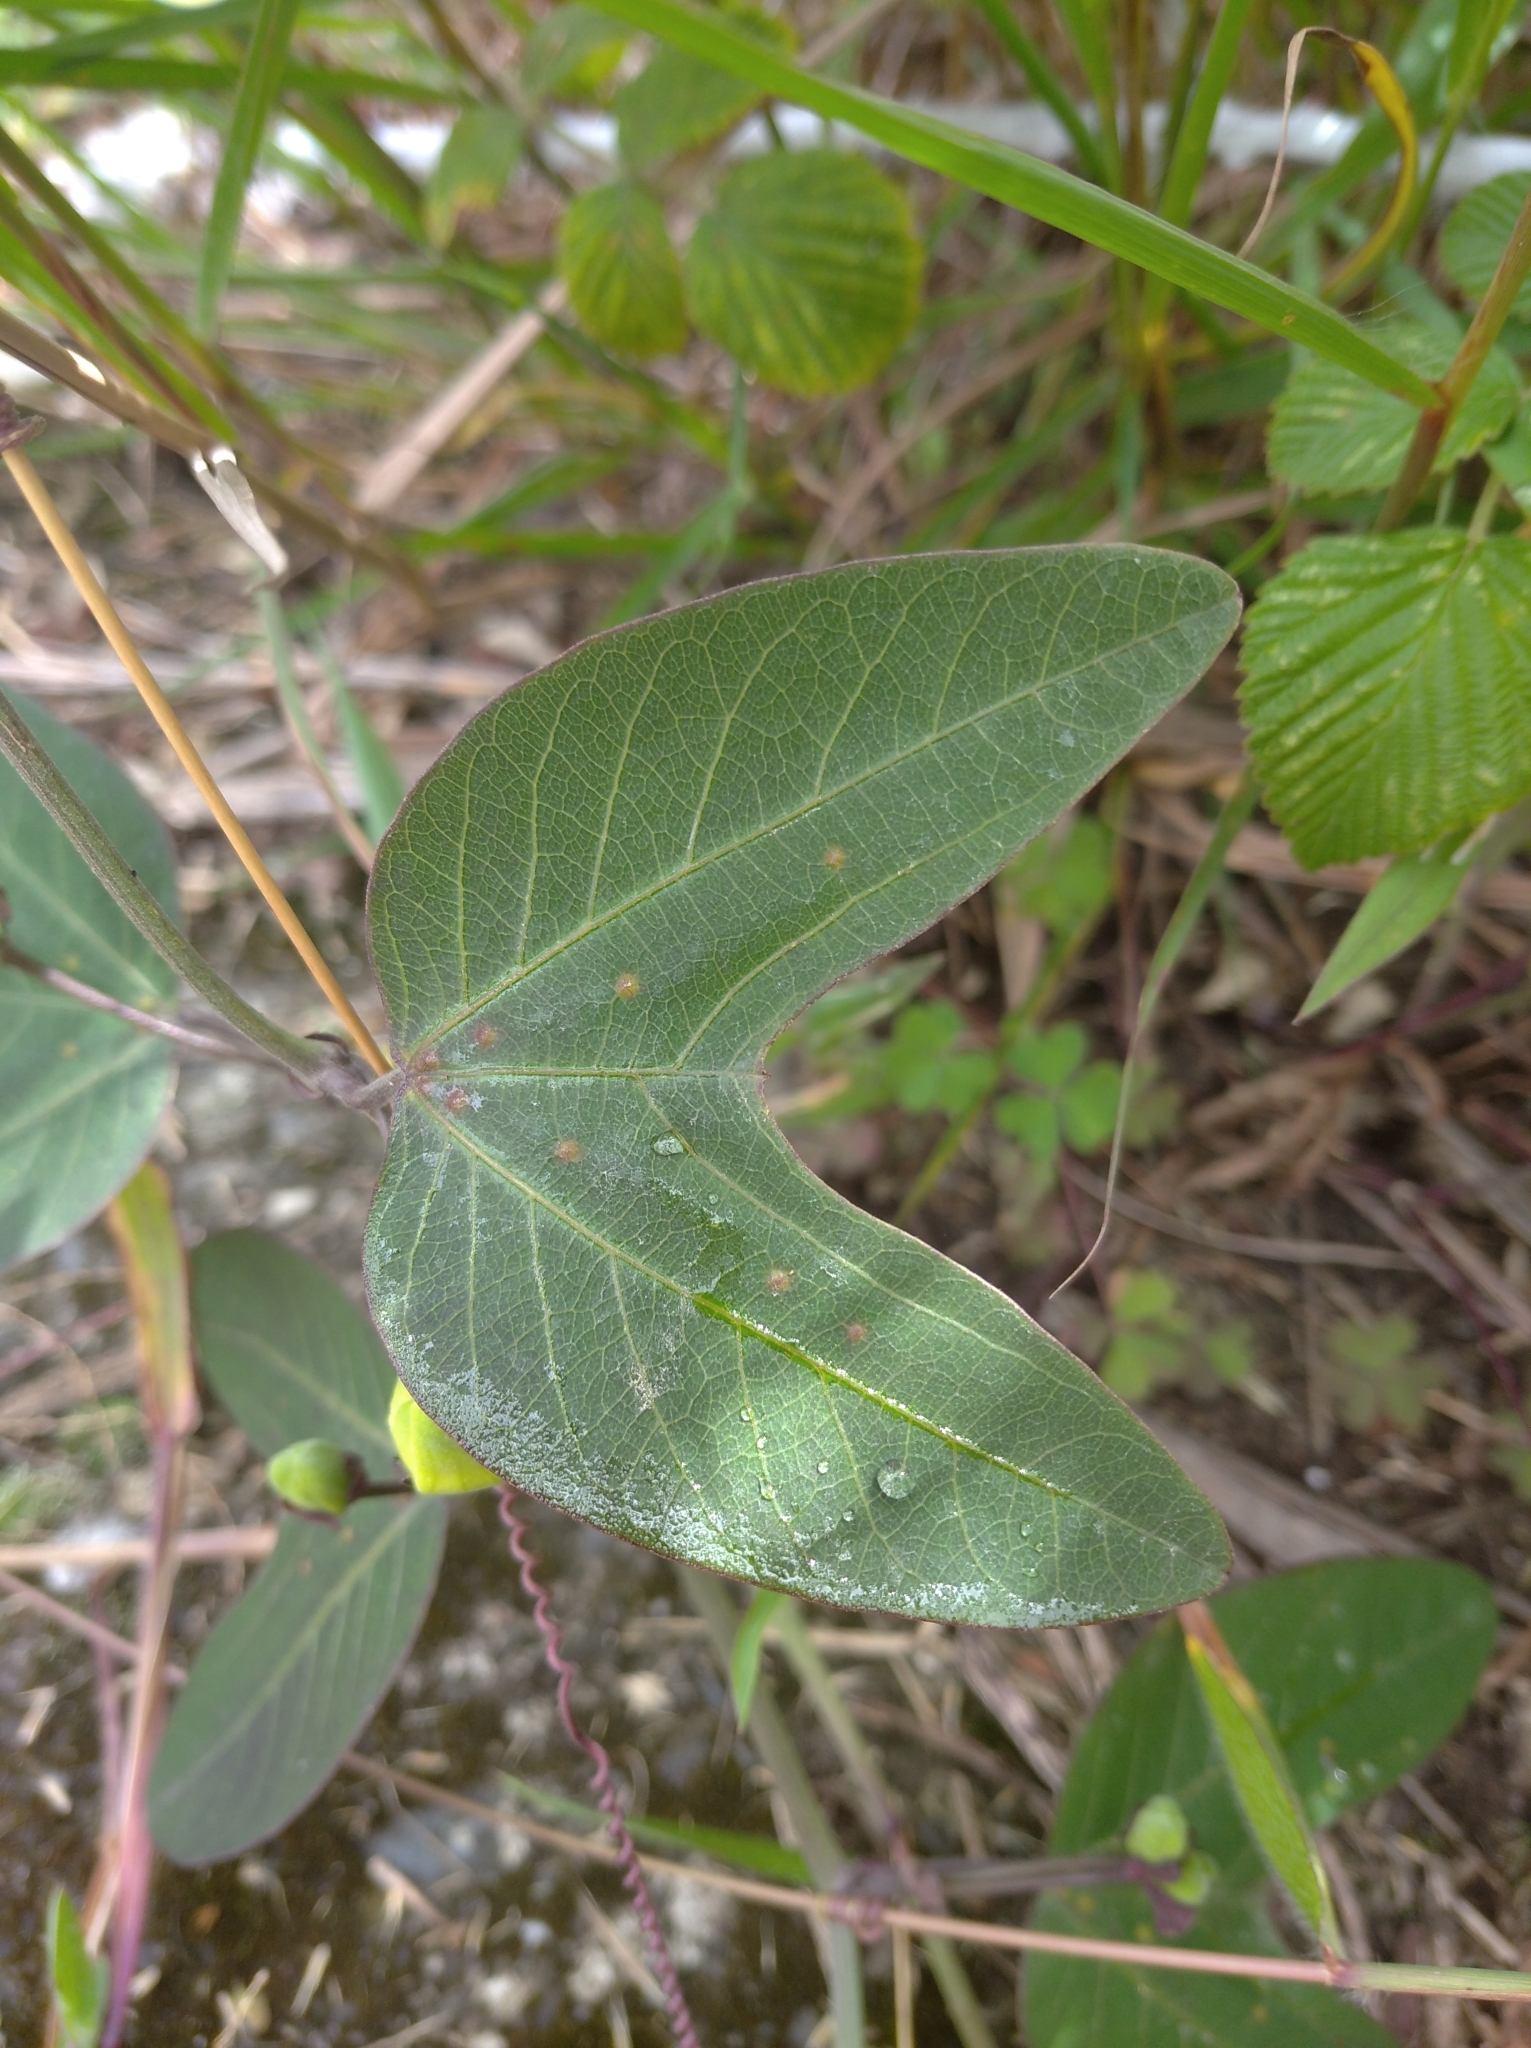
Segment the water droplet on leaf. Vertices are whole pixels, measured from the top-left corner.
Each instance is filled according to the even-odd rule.
[[[653,1149],[656,1153],[667,1156],[675,1156],[683,1154],[686,1148],[680,1139],[671,1135],[667,1135],[654,1140]]]
[[[898,1461],[890,1461],[879,1469],[876,1476],[876,1483],[879,1490],[885,1497],[894,1500],[906,1498],[912,1490],[913,1482],[905,1466]]]

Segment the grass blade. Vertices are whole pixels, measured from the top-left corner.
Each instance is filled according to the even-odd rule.
[[[240,76],[229,133],[221,161],[204,240],[195,302],[195,323],[198,333],[210,337],[216,330],[222,296],[231,273],[247,190],[265,128],[280,85],[299,0],[261,0]]]
[[[773,95],[849,125],[898,154],[1076,236],[1321,355],[1423,409],[1438,402],[1426,382],[1327,306],[1290,285],[1061,169],[969,134],[930,114],[916,112],[873,94],[810,74],[686,0],[603,0],[602,11],[750,80]]]

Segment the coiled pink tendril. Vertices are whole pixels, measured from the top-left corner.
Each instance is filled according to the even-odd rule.
[[[572,1708],[572,1688],[580,1668],[562,1654],[563,1629],[552,1614],[551,1597],[537,1578],[537,1560],[526,1524],[516,1511],[514,1490],[506,1485],[499,1494],[499,1516],[508,1533],[510,1553],[518,1566],[521,1587],[533,1604],[533,1616],[544,1645],[545,1661],[557,1680],[557,1704],[564,1731],[592,1764],[592,1787],[608,1824],[624,1886],[632,1898],[652,1968],[661,1991],[676,2048],[700,2048],[699,2039],[611,1777],[611,1760],[603,1745],[578,1725]]]

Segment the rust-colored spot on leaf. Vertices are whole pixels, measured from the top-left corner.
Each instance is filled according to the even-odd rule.
[[[559,1141],[554,1148],[554,1157],[562,1163],[573,1163],[581,1157],[582,1149],[579,1143],[571,1138],[566,1138]]]
[[[617,996],[624,999],[630,999],[638,994],[641,985],[637,974],[625,971],[616,977],[614,986]]]

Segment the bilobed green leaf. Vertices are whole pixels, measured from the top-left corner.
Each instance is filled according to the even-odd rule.
[[[90,1219],[133,1174],[148,1148],[170,1089],[173,1067],[168,1042],[85,1006],[16,969],[0,966],[0,1269],[48,1248]],[[109,897],[60,830],[10,767],[0,762],[0,888],[10,907],[0,934],[20,952],[138,1008],[170,1015],[175,1007],[176,979]],[[175,914],[176,888],[173,850],[159,820],[125,775],[92,743],[18,696],[10,699],[100,824],[164,907]]]
[[[1401,468],[1418,416],[1413,406],[1332,363],[1312,359],[1295,370],[1273,408],[1267,455],[1272,474],[1309,492],[1330,495],[1387,489]],[[1454,466],[1503,429],[1519,403],[1519,380],[1512,361],[1496,348],[1491,354],[1444,437],[1435,468]],[[1391,352],[1429,378],[1442,376],[1454,355],[1453,342],[1416,323],[1393,322],[1378,331]]]
[[[444,1502],[407,1497],[358,1502],[333,1526],[288,1517],[254,1587],[215,1626],[172,1712],[151,1782],[150,1815],[155,1841],[174,1860],[191,1864],[233,1855],[283,1826],[322,1787],[390,1684],[423,1619],[435,1582],[445,1529]],[[396,1377],[368,1319],[317,1266],[280,1243],[252,1231],[233,1231],[203,1242],[190,1263],[193,1325],[204,1374],[258,1451],[268,1457],[295,1441],[317,1437],[359,1456],[374,1481],[396,1476],[387,1412]]]
[[[895,152],[1109,252],[1325,357],[1423,407],[1432,401],[1431,389],[1417,374],[1336,312],[1272,275],[1055,166],[968,133],[941,119],[803,69],[751,40],[719,12],[678,0],[603,0],[603,11],[752,83],[757,90],[847,124]]]
[[[936,1253],[847,1204],[806,1173],[763,1112],[757,1069],[770,1040],[821,988],[920,931],[1079,795],[1201,673],[1231,628],[1237,601],[1221,572],[1191,559],[1126,546],[901,559],[753,586],[595,638],[483,711],[414,789],[380,850],[370,897],[371,942],[406,1078],[367,1235],[368,1286],[381,1333],[420,1405],[489,1468],[615,1533],[697,1564],[839,1604],[1015,1624],[1165,1605],[1218,1578],[1226,1555],[1217,1521],[1128,1412],[1010,1302]]]
[[[655,198],[633,182],[619,181],[582,194],[565,212],[559,233],[559,266],[580,322],[595,341],[617,353],[642,358],[677,350],[685,344],[687,328],[679,262],[670,240],[662,209]]]
[[[1311,1017],[1364,976],[1375,971],[1420,937],[1448,909],[1469,869],[1453,862],[1443,850],[1395,859],[1373,885],[1323,967],[1298,1015],[1298,1022]]]
[[[776,152],[738,166],[720,183],[715,208],[698,223],[686,259],[687,288],[696,325],[745,367],[780,388],[803,396],[850,390],[876,374],[908,331],[918,310],[924,256],[903,193],[864,159],[823,149],[796,153]]]
[[[1314,1827],[1326,1827],[1344,1808],[1373,1798],[1422,1762],[1463,1713],[1494,1643],[1497,1621],[1488,1587],[1460,1567],[1434,1561],[1390,1558],[1341,1561],[1290,1572],[1218,1595],[1209,1603],[1223,1633],[1258,1692]],[[1283,1949],[1263,1904],[1266,1875],[1215,1750],[1177,1626],[1157,1629],[1136,1651],[1078,1742],[1060,1798],[1049,1853],[1067,1856],[1115,1844],[1149,1797],[1169,1792],[1185,1810],[1195,1843],[1218,1863],[1217,1885],[1186,1941],[1187,1946],[1275,1954]],[[1392,2037],[1342,1999],[1321,1989],[1103,1966],[1039,1955],[1026,1968],[1026,2030],[1035,2048],[1279,2048],[1387,2048]],[[1134,1887],[1049,1894],[1035,1913],[1036,1925],[1074,1934],[1155,1941],[1145,1895]]]
[[[1446,276],[1470,301],[1481,299],[1491,280],[1531,188],[1531,172],[1517,171],[1494,178],[1470,191],[1453,209],[1439,241],[1439,259]],[[1531,318],[1531,282],[1526,283],[1517,296],[1513,312],[1522,319]]]
[[[254,1586],[216,1625],[173,1709],[150,1783],[150,1822],[158,1848],[181,1864],[197,1864],[236,1855],[286,1824],[321,1789],[391,1683],[418,1629],[433,1591],[445,1532],[445,1507],[440,1501],[407,1497],[360,1501],[334,1526],[288,1517]]]
[[[1244,633],[1241,705],[1265,801],[1305,866],[1423,849],[1511,805],[1531,787],[1531,702],[1527,695],[1526,635],[1531,621],[1531,549],[1514,537],[1472,541],[1460,530],[1427,527],[1379,536],[1331,535],[1315,540],[1264,587]]]
[[[281,85],[300,0],[259,0],[238,82],[229,130],[222,152],[204,237],[196,291],[195,316],[198,333],[209,337],[216,332],[222,296],[232,269],[247,189],[267,123]]]
[[[464,212],[489,209],[497,203],[522,154],[525,140],[523,125],[505,106],[487,103],[470,106],[457,116],[425,189],[424,220],[430,240],[437,248],[448,245]]]

